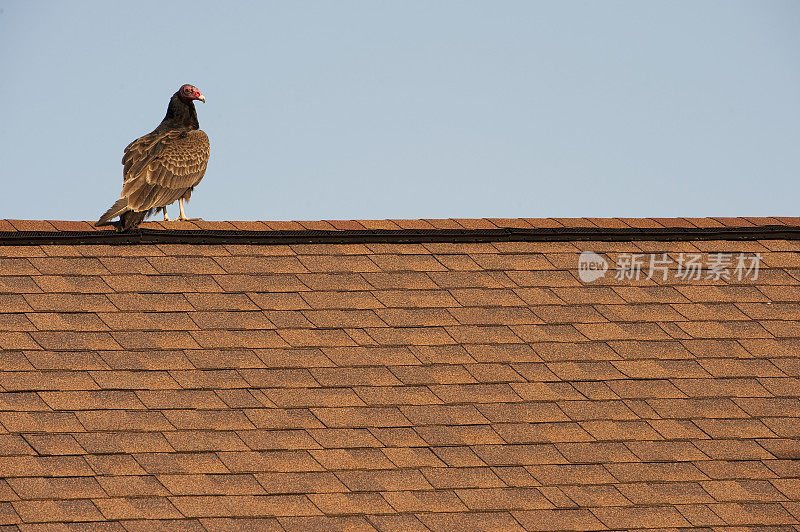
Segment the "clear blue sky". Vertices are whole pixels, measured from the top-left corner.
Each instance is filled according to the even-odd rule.
[[[212,140],[212,153],[206,176],[192,197],[187,214],[208,219],[328,219],[450,217],[800,215],[800,1],[704,1],[478,1],[456,0],[208,2],[0,1],[0,218],[95,219],[120,195],[122,148],[135,138],[152,130],[162,118],[170,95],[185,81],[200,87],[209,103],[197,105],[200,123]]]

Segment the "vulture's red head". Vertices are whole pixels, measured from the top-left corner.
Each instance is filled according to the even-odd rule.
[[[205,98],[203,94],[197,88],[189,84],[185,84],[178,90],[178,94],[181,99],[187,103],[193,100],[199,100],[205,103]]]

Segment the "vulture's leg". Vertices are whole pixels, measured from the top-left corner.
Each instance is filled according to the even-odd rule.
[[[163,207],[164,217],[164,221],[167,222],[171,221],[168,215],[166,207]]]
[[[178,218],[175,220],[186,221],[191,221],[200,220],[200,218],[190,218],[186,217],[184,209],[184,200],[185,199],[181,198],[178,200],[179,204],[180,214]]]

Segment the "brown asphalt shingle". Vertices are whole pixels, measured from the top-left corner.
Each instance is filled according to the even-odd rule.
[[[792,240],[714,241],[395,243],[271,245],[231,244],[91,244],[0,246],[0,528],[47,531],[52,524],[102,530],[562,530],[800,528],[800,245]],[[149,228],[251,230],[446,229],[588,227],[600,228],[798,226],[800,218],[591,219],[524,219],[149,223]],[[578,278],[577,259],[583,249],[603,253],[614,262],[621,254],[679,254],[761,253],[759,279],[676,279],[674,261],[667,278],[616,279],[612,272],[593,284]],[[0,231],[95,231],[85,222],[0,220]]]

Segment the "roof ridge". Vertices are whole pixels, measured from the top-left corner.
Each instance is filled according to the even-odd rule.
[[[235,231],[328,230],[334,231],[355,230],[460,229],[497,229],[598,228],[613,229],[636,228],[691,228],[781,226],[800,226],[800,217],[721,217],[629,218],[625,217],[609,218],[584,217],[580,218],[473,218],[354,220],[267,221],[176,221],[170,222],[152,221],[142,224],[141,228],[152,229],[185,230],[231,230]],[[96,228],[91,221],[0,219],[0,231],[78,231],[109,232],[114,230],[110,227]]]
[[[125,232],[70,230],[30,230],[0,231],[0,245],[61,244],[141,244],[158,243],[211,244],[295,244],[324,243],[328,244],[357,243],[484,242],[513,241],[517,242],[620,241],[666,241],[711,240],[739,241],[756,240],[800,240],[800,226],[779,225],[764,225],[705,227],[577,227],[523,228],[516,227],[462,229],[435,229],[421,228],[399,229],[313,229],[291,230],[187,229],[157,229],[146,227]]]

